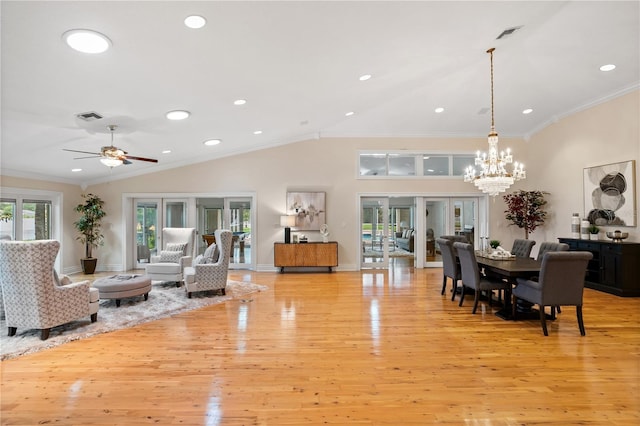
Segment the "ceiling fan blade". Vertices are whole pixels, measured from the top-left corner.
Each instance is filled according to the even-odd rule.
[[[99,156],[102,154],[100,153],[91,152],[75,150],[67,149],[63,149],[63,151],[73,152],[80,153],[91,154]]]
[[[98,155],[93,155],[91,156],[80,157],[76,157],[72,158],[75,160],[80,159],[99,158],[102,156]]]
[[[122,160],[124,165],[128,165],[133,163],[132,162],[125,158],[125,159]]]
[[[154,163],[158,163],[158,160],[149,158],[139,157],[127,155],[126,158],[129,160],[145,161]]]

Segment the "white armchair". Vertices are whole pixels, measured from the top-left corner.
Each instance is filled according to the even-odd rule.
[[[195,228],[163,228],[162,233],[163,248],[158,254],[151,256],[150,263],[146,265],[146,275],[155,281],[174,282],[179,286],[183,278],[184,267],[191,265],[195,250],[195,237],[196,233]]]
[[[0,241],[0,281],[4,303],[6,323],[9,336],[14,336],[18,328],[41,329],[41,340],[47,340],[51,328],[89,315],[92,323],[96,321],[99,304],[99,293],[97,289],[92,289],[88,280],[72,283],[67,280],[60,282],[54,270],[54,264],[60,245],[59,241],[49,240],[39,240],[35,241]]]
[[[232,241],[233,235],[231,231],[227,230],[215,230],[215,236],[216,246],[219,250],[219,256],[210,263],[199,263],[199,261],[194,262],[193,266],[185,268],[184,275],[185,289],[189,298],[192,292],[212,290],[218,290],[224,295],[227,282],[227,276],[230,259],[230,255],[232,248]],[[198,256],[198,258],[203,258],[203,262],[207,262],[205,251],[205,256]]]

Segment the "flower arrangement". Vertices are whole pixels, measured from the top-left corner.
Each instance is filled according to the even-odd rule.
[[[500,241],[498,240],[490,240],[490,242],[489,243],[492,248],[495,249],[499,246],[500,246]]]
[[[528,239],[528,235],[538,227],[544,224],[547,212],[543,209],[547,203],[543,196],[547,192],[537,191],[527,191],[521,190],[510,194],[504,195],[503,198],[507,205],[506,215],[506,219],[510,221],[515,225],[525,230],[525,239]]]

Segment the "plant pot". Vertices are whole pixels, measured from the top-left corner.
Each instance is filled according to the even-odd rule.
[[[599,235],[597,234],[590,234],[590,238],[588,239],[593,240],[598,240],[599,238],[598,239]]]
[[[97,258],[84,258],[86,259],[81,259],[81,263],[82,269],[84,274],[94,274],[96,268],[97,262]]]

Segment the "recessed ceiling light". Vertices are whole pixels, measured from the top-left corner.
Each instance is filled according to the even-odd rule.
[[[608,64],[600,67],[600,70],[603,71],[611,71],[615,69],[617,67],[613,64]]]
[[[445,110],[444,109],[443,107],[438,107],[434,110],[436,114],[437,113],[441,113]]]
[[[252,133],[255,135],[259,135],[263,133],[261,130],[257,130]]]
[[[173,151],[166,149],[168,150],[164,150],[163,149],[162,154],[168,154],[172,152]]]
[[[533,112],[533,109],[529,108],[526,109],[521,112],[526,115],[527,114],[529,114]]]
[[[212,146],[217,145],[221,143],[221,140],[219,139],[211,139],[203,142],[204,145],[208,146]]]
[[[234,105],[242,105],[246,104],[247,101],[243,99],[239,99],[234,101]]]
[[[105,52],[111,46],[111,42],[108,37],[95,31],[83,29],[75,29],[64,32],[62,36],[63,40],[73,49],[84,53],[96,54]]]
[[[166,113],[166,118],[170,120],[183,120],[189,117],[190,116],[190,112],[185,110],[174,110]]]
[[[192,15],[185,18],[184,22],[187,27],[194,29],[198,29],[204,27],[206,23],[206,19],[204,17],[197,15]]]
[[[345,116],[350,116],[354,115],[354,112],[352,111],[345,113]]]
[[[70,171],[74,172],[80,172],[83,170],[80,168],[75,168]]]
[[[369,74],[365,74],[359,77],[360,82],[361,81],[365,81],[368,80],[373,76]]]

